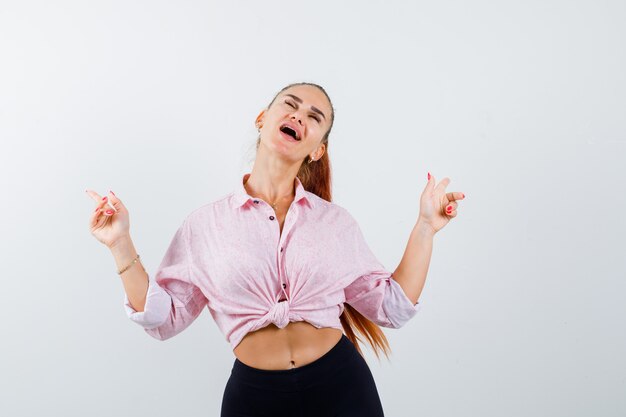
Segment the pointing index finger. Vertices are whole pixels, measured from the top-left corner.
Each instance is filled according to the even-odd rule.
[[[100,195],[94,191],[92,190],[86,189],[88,190],[85,190],[89,197],[90,197],[95,201],[98,203],[100,203],[101,199],[102,199]]]

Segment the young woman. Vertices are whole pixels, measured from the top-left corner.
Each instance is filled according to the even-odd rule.
[[[314,83],[296,83],[283,88],[255,120],[259,133],[253,170],[243,176],[231,193],[190,212],[177,231],[152,280],[143,268],[130,237],[128,211],[113,191],[104,197],[87,190],[97,203],[90,224],[92,235],[111,249],[125,288],[125,307],[130,319],[141,325],[148,334],[160,340],[171,338],[189,326],[206,307],[232,347],[236,357],[223,396],[221,416],[316,416],[383,417],[383,410],[373,377],[358,345],[356,331],[367,338],[378,357],[378,347],[387,354],[388,342],[379,326],[399,329],[419,311],[418,299],[424,285],[430,259],[434,235],[456,215],[457,201],[465,197],[461,192],[444,192],[449,181],[446,177],[436,186],[431,174],[420,200],[420,212],[399,267],[392,273],[386,270],[370,250],[358,225],[347,210],[331,202],[331,175],[328,145],[335,112],[325,90]]]

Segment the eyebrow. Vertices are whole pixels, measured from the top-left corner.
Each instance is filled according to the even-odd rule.
[[[302,103],[302,99],[292,94],[287,93],[285,95],[290,97],[297,101],[297,102],[301,104]],[[326,121],[326,118],[323,112],[315,107],[313,106],[311,106],[311,108],[314,112],[319,113]]]

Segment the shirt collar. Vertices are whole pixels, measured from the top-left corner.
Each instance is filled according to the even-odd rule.
[[[238,182],[233,193],[232,204],[235,209],[240,207],[249,201],[254,200],[254,198],[248,194],[244,186],[244,182],[247,180],[251,173],[245,173],[241,179]],[[302,200],[307,202],[311,207],[315,207],[314,199],[309,192],[305,190],[299,178],[296,176],[294,181],[295,185],[295,193],[294,202],[296,203]]]

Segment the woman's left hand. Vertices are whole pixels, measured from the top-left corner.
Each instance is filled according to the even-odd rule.
[[[435,177],[429,174],[430,177],[420,199],[420,212],[418,218],[418,224],[432,227],[435,233],[442,229],[449,221],[457,215],[458,200],[464,199],[465,195],[461,192],[450,192],[446,193],[445,189],[450,182],[450,178],[446,177],[435,186]]]

